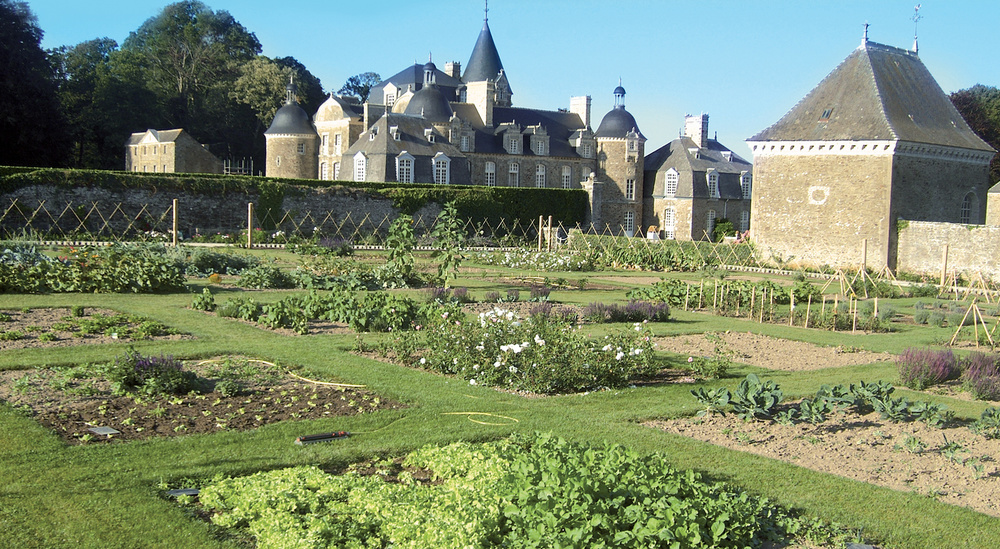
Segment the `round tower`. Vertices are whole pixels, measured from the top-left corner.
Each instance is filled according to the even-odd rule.
[[[266,143],[266,159],[265,176],[272,177],[303,179],[316,179],[318,175],[318,165],[317,161],[319,136],[308,115],[297,103],[295,96],[296,87],[291,80],[286,87],[286,103],[277,111],[269,128],[264,132]]]
[[[600,218],[605,226],[600,228],[619,234],[635,235],[642,220],[644,157],[645,138],[641,133],[634,118],[625,108],[625,90],[620,84],[613,92],[615,100],[614,107],[603,118],[595,134],[597,144],[598,180],[604,183]]]

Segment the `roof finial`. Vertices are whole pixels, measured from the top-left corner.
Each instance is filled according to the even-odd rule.
[[[488,23],[488,10],[489,12],[488,5],[488,0],[485,0],[484,20],[484,23]]]
[[[868,41],[868,31],[869,23],[866,21],[864,24],[864,31],[862,45],[866,45]]]
[[[914,14],[912,18],[911,18],[914,22],[914,35],[913,52],[918,54],[917,28],[918,21],[923,18],[919,13],[920,7],[921,9],[921,4],[917,4],[914,8]]]

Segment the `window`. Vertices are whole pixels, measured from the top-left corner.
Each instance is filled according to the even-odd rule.
[[[342,155],[342,135],[338,134],[334,136],[334,156],[338,156]]]
[[[335,162],[333,166],[333,176],[334,180],[339,179],[340,166],[340,162]]]
[[[328,165],[326,162],[322,162],[321,164],[320,162],[320,179],[323,180],[328,180],[329,176],[328,169]]]
[[[709,239],[712,240],[715,227],[716,217],[716,210],[708,210],[706,218],[706,231]]]
[[[580,147],[580,156],[584,158],[593,158],[593,145],[589,143],[583,143]]]
[[[547,155],[547,143],[541,139],[537,139],[534,144],[534,151],[536,155],[542,156]]]
[[[509,164],[509,169],[508,186],[513,187],[519,187],[519,164],[513,162]]]
[[[972,208],[974,197],[974,193],[969,193],[964,197],[961,205],[960,218],[960,224],[968,224],[971,222],[972,214]]]
[[[741,233],[745,232],[749,230],[750,212],[748,211],[742,211],[740,217],[740,229],[739,229]]]
[[[432,129],[428,128],[424,130],[424,135],[426,140],[430,143],[435,143],[435,135]]]
[[[664,210],[663,222],[664,238],[671,240],[675,239],[676,223],[676,212],[675,208],[669,207]]]
[[[163,145],[162,149],[162,153],[165,154],[167,154],[167,145]]]
[[[153,155],[157,155],[158,147],[154,145],[152,148],[152,153]]]
[[[329,155],[329,134],[325,132],[322,136],[321,149],[323,155]]]
[[[470,137],[467,135],[462,135],[460,139],[460,150],[463,152],[470,152]]]
[[[354,181],[366,181],[367,159],[363,153],[359,152],[354,158]]]
[[[450,160],[447,156],[442,153],[438,153],[433,160],[434,183],[444,185],[449,184]]]
[[[635,214],[631,211],[627,211],[624,215],[623,226],[623,230],[629,235],[634,234],[635,224]]]
[[[707,175],[709,198],[720,198],[719,187],[719,178],[718,173],[714,170],[710,170]]]
[[[509,134],[506,139],[507,143],[507,149],[508,153],[513,154],[520,154],[520,141],[521,137],[518,133],[513,135]]]
[[[164,172],[164,174],[167,170],[166,165],[163,165],[162,168],[162,172]]]
[[[751,199],[751,193],[752,189],[751,184],[751,174],[745,171],[741,173],[741,182],[742,198],[746,200]]]
[[[301,155],[306,153],[305,152],[305,144],[300,142],[297,146],[297,153]]]
[[[562,188],[567,189],[571,188],[572,176],[572,168],[569,166],[563,166],[562,171]]]
[[[486,162],[485,167],[485,185],[489,187],[496,187],[496,164],[493,162]]]
[[[154,163],[154,165],[152,165],[152,172],[157,172],[157,167]]]
[[[677,195],[678,185],[679,176],[677,171],[670,169],[665,175],[665,182],[664,195],[672,197]]]
[[[536,187],[546,187],[546,169],[544,165],[538,163],[536,170],[535,183]]]
[[[413,183],[413,164],[414,158],[405,151],[403,151],[396,159],[396,169],[397,181],[400,183]]]
[[[833,108],[829,108],[824,110],[821,116],[819,121],[821,122],[825,122],[829,121],[832,115]]]
[[[635,152],[637,149],[637,142],[634,140],[629,140],[628,143],[628,151],[631,152]]]
[[[393,106],[395,101],[396,97],[394,92],[386,92],[385,95],[385,105],[390,107]]]
[[[635,200],[635,179],[627,179],[626,181],[625,196],[627,200]]]

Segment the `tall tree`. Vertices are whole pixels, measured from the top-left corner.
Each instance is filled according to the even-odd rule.
[[[954,105],[974,132],[995,149],[1000,150],[1000,89],[994,87],[978,84],[972,87],[952,93],[950,97]],[[990,168],[990,181],[994,183],[1000,181],[1000,154],[993,158]]]
[[[362,104],[367,101],[371,91],[372,87],[381,82],[381,78],[378,73],[372,72],[365,72],[349,78],[338,92],[341,95],[352,96],[357,97]]]
[[[56,166],[63,163],[68,144],[56,94],[55,74],[46,54],[41,48],[42,31],[26,3],[9,0],[0,0],[0,132],[4,145],[0,147],[0,165]]]
[[[122,49],[134,53],[144,67],[150,89],[159,95],[165,103],[168,119],[171,125],[186,128],[193,133],[215,133],[208,130],[231,114],[223,111],[232,106],[227,93],[238,76],[240,66],[254,58],[262,48],[256,37],[239,23],[226,11],[213,11],[197,0],[186,0],[166,6],[160,14],[148,20],[124,42]]]
[[[241,67],[241,74],[236,80],[230,96],[239,102],[251,106],[263,130],[268,127],[276,112],[284,103],[287,85],[291,78],[296,83],[297,97],[300,104],[307,113],[315,113],[324,97],[320,81],[295,59],[290,57],[273,60],[264,56],[259,56]]]

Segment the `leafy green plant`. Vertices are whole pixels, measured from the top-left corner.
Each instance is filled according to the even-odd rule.
[[[123,394],[134,391],[149,395],[183,394],[199,388],[199,380],[193,372],[183,370],[181,362],[170,357],[143,356],[132,348],[128,348],[125,354],[106,364],[103,370],[104,375],[111,384],[114,394]]]
[[[217,305],[216,304],[215,298],[211,291],[207,287],[203,289],[201,294],[196,295],[192,303],[192,309],[210,312],[215,310]]]
[[[414,260],[413,251],[416,245],[416,237],[413,226],[413,218],[406,214],[401,214],[390,225],[385,245],[388,250],[388,257],[379,277],[387,287],[407,287],[414,276]]]
[[[906,437],[904,442],[904,446],[906,450],[913,454],[919,454],[923,452],[926,448],[926,444],[916,436],[910,435]]]
[[[875,411],[879,413],[881,418],[896,423],[904,421],[908,418],[910,404],[906,399],[902,397],[895,399],[886,396],[886,398],[876,399],[872,400],[872,405]]]
[[[801,420],[816,424],[824,422],[828,414],[832,411],[832,407],[829,401],[822,398],[806,398],[801,401],[798,408],[798,416]]]
[[[261,264],[242,271],[242,275],[238,282],[238,285],[245,288],[258,289],[283,289],[296,286],[288,274],[277,267],[271,265]]]
[[[713,412],[717,412],[723,414],[731,399],[731,394],[729,390],[723,387],[706,390],[703,386],[689,391],[705,408],[697,412],[697,417],[703,417],[709,415]]]
[[[749,374],[745,379],[741,381],[731,400],[736,415],[746,421],[759,418],[770,418],[776,407],[783,400],[783,394],[777,384],[772,380],[761,381],[756,374]]]
[[[449,281],[457,277],[459,267],[462,259],[461,248],[464,238],[464,234],[462,230],[462,223],[458,216],[454,203],[447,203],[443,208],[437,219],[431,234],[437,249],[431,256],[439,260],[438,269],[438,278],[444,286],[448,286]]]
[[[75,305],[70,308],[71,314],[74,317],[83,317],[85,314],[85,308],[81,305]]]
[[[909,407],[909,413],[916,416],[916,420],[926,423],[928,426],[940,428],[953,418],[953,411],[948,410],[946,405],[921,401],[912,403]]]
[[[989,407],[984,410],[979,419],[970,426],[970,430],[975,433],[983,436],[988,439],[1000,439],[1000,408],[996,407]]]

